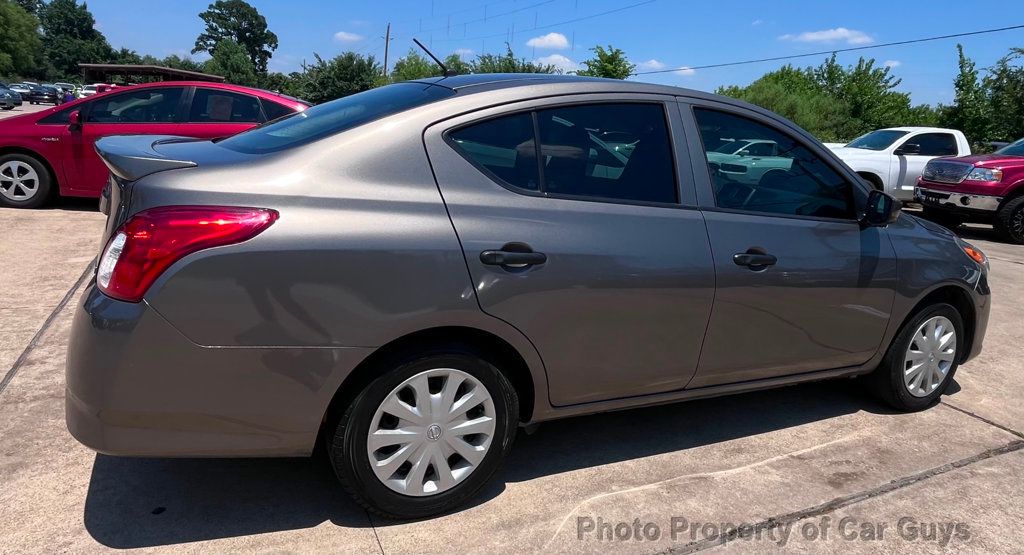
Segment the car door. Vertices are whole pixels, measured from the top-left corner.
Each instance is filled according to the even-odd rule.
[[[701,213],[695,209],[689,160],[676,152],[684,147],[674,105],[654,96],[619,97],[612,103],[604,94],[563,99],[546,99],[493,108],[458,117],[427,129],[425,140],[436,179],[464,251],[475,294],[482,310],[517,327],[537,348],[548,374],[550,401],[558,406],[683,389],[694,373],[713,297],[714,279],[710,249]]]
[[[124,92],[103,95],[88,103],[80,110],[81,124],[69,129],[65,167],[69,162],[77,178],[72,181],[72,189],[77,193],[98,195],[107,182],[109,172],[94,150],[96,140],[106,136],[136,134],[159,135],[176,135],[179,125],[181,104],[185,87],[160,87],[130,88]]]
[[[265,121],[259,99],[255,96],[227,90],[207,87],[197,86],[192,96],[186,120],[180,128],[180,133],[187,136],[206,139],[211,139],[230,136],[251,128]]]
[[[698,197],[703,208],[715,262],[717,281],[716,297],[696,375],[689,386],[693,388],[859,365],[875,355],[889,321],[896,275],[895,255],[883,228],[861,228],[856,217],[867,193],[823,148],[795,130],[755,112],[723,104],[696,100],[683,104],[682,112],[691,138],[690,150],[693,155]],[[776,155],[789,161],[765,173],[756,184],[738,181],[704,163],[703,145],[729,135],[771,140],[777,144]]]
[[[928,161],[940,156],[956,156],[958,152],[956,137],[950,133],[921,133],[904,139],[897,144],[892,160],[893,167],[891,171],[898,176],[897,182],[901,191],[900,198],[907,198],[911,197],[918,178],[921,176]],[[902,152],[902,147],[907,144],[916,144],[920,150],[915,154]]]

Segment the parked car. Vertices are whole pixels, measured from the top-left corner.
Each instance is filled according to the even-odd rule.
[[[53,84],[62,90],[62,92],[73,92],[77,86],[73,84],[65,82],[60,82]]]
[[[789,171],[793,159],[779,154],[776,142],[768,140],[736,139],[719,139],[723,142],[708,152],[708,160],[714,170],[737,181],[753,184],[759,184],[767,172],[774,171]]]
[[[6,87],[0,87],[0,109],[7,110],[11,110],[16,107],[21,106],[23,102],[21,95],[17,92]]]
[[[13,90],[23,96],[23,98],[32,91],[31,86],[23,83],[14,83],[9,86],[10,89]]]
[[[97,93],[97,87],[100,85],[94,84],[89,85],[84,85],[79,92],[77,96],[80,98],[91,96]]]
[[[950,129],[923,127],[900,127],[873,131],[862,136],[841,147],[830,147],[844,162],[875,188],[885,191],[901,201],[913,200],[914,188],[927,162],[937,157],[957,157],[971,154],[970,146],[962,132]]]
[[[124,88],[78,100],[53,108],[0,121],[0,164],[14,164],[23,174],[23,187],[4,189],[0,183],[0,205],[30,208],[41,206],[53,191],[65,196],[99,197],[110,173],[93,150],[95,141],[104,136],[122,134],[180,135],[207,139],[228,136],[281,116],[307,108],[306,104],[293,98],[274,93],[232,85],[201,82],[163,82]]]
[[[1002,235],[1017,243],[1024,244],[1024,138],[989,154],[949,159],[934,160],[928,163],[915,191],[916,198],[922,203],[925,217],[954,228],[964,222],[991,223]]]
[[[49,104],[58,105],[63,102],[63,95],[56,87],[47,85],[32,86],[26,98],[32,104]]]
[[[734,393],[821,379],[863,375],[895,409],[918,410],[936,403],[960,365],[981,350],[990,304],[985,255],[941,226],[901,213],[898,201],[866,184],[813,137],[777,115],[729,98],[667,86],[569,76],[469,75],[394,84],[336,100],[214,143],[175,137],[106,137],[95,145],[112,173],[98,269],[76,308],[67,357],[66,423],[77,440],[104,454],[156,456],[306,456],[322,444],[344,486],[367,508],[390,517],[422,517],[458,507],[484,487],[510,448],[518,425],[589,413]],[[762,184],[737,183],[713,168],[704,147],[724,136],[773,141],[792,164]],[[630,153],[623,160],[598,143],[612,140]]]

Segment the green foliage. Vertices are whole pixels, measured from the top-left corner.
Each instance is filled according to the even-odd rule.
[[[203,65],[187,57],[180,57],[176,55],[170,55],[163,59],[158,65],[162,65],[166,67],[191,71],[195,71],[199,72],[203,71]]]
[[[27,12],[34,15],[37,14],[42,2],[41,0],[14,0],[13,4],[14,3],[18,5],[22,8]]]
[[[414,49],[410,49],[408,53],[403,57],[397,60],[390,74],[390,78],[392,82],[406,81],[441,75],[441,69],[431,60],[420,54]]]
[[[989,139],[992,120],[991,107],[985,89],[979,79],[979,73],[974,62],[965,55],[962,45],[957,45],[959,71],[954,81],[955,96],[953,105],[944,108],[941,117],[941,122],[943,126],[962,130],[968,138],[972,145],[980,145]]]
[[[216,45],[211,59],[204,62],[204,72],[224,76],[227,82],[247,86],[254,86],[257,82],[257,74],[245,48],[230,39],[225,39]]]
[[[873,59],[860,58],[855,65],[844,67],[837,63],[834,55],[817,67],[797,68],[789,65],[766,74],[746,87],[720,88],[717,92],[753,103],[781,114],[824,141],[846,141],[873,129],[935,121],[937,115],[928,107],[911,107],[909,95],[894,90],[900,83],[888,67],[876,67]]]
[[[382,69],[373,56],[364,56],[351,52],[347,52],[327,61],[315,53],[315,64],[303,64],[302,73],[294,74],[294,83],[291,93],[312,103],[320,103],[367,90],[377,86]]]
[[[198,16],[206,23],[206,30],[197,37],[192,53],[205,52],[215,55],[217,49],[226,39],[230,39],[243,47],[255,71],[262,74],[267,72],[267,63],[273,52],[278,46],[278,38],[273,32],[269,31],[266,20],[255,8],[243,0],[217,0]]]
[[[40,40],[37,30],[39,26],[38,20],[17,3],[0,0],[0,58],[0,75],[29,75],[34,73],[38,67],[39,61]]]
[[[992,117],[987,140],[1011,141],[1024,137],[1024,69],[1017,63],[1024,55],[1024,48],[1013,48],[1009,54],[998,61],[993,67],[988,69],[988,74],[983,81],[983,85],[989,106],[988,112]]]
[[[625,79],[634,73],[636,66],[630,62],[623,51],[610,45],[606,48],[599,45],[591,49],[595,56],[582,62],[586,69],[578,71],[576,75],[617,79]]]
[[[539,64],[529,61],[524,58],[516,58],[510,46],[506,43],[506,53],[501,55],[495,54],[481,54],[473,61],[468,64],[471,73],[542,73],[551,74],[560,72],[554,65],[546,64]]]
[[[46,72],[48,78],[58,78],[80,75],[79,63],[104,63],[114,57],[114,52],[104,36],[95,27],[95,21],[84,2],[81,6],[74,0],[52,0],[40,6],[38,12],[43,34],[42,39],[43,51],[48,65]]]

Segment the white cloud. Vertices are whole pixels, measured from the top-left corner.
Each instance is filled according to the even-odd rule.
[[[652,59],[637,63],[637,69],[643,71],[655,71],[665,69],[668,65],[656,59]]]
[[[561,49],[565,49],[569,47],[569,42],[566,36],[560,33],[553,32],[541,36],[532,38],[526,42],[527,46],[536,48],[560,50]]]
[[[580,65],[572,60],[561,54],[553,54],[535,59],[535,63],[545,65],[552,65],[563,72],[575,71],[580,69]]]
[[[334,39],[339,42],[346,43],[352,43],[357,42],[363,40],[363,36],[358,34],[344,31],[340,31],[334,34]]]
[[[844,42],[853,45],[867,44],[873,42],[872,38],[864,32],[840,27],[818,31],[807,31],[796,35],[790,34],[779,36],[779,40],[801,42],[822,42],[826,43],[835,42]]]
[[[673,72],[674,74],[682,76],[691,76],[695,74],[696,70],[689,67],[684,66]]]
[[[751,22],[751,26],[758,26],[762,24],[763,24],[763,20],[759,19],[757,19]]]
[[[883,62],[883,66],[885,67],[892,68],[898,67],[903,64],[900,61],[896,60],[887,60]]]
[[[465,57],[474,55],[475,51],[473,49],[465,48],[460,48],[453,51],[454,54],[460,57]]]

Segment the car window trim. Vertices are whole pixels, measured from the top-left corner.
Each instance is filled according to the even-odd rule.
[[[697,207],[683,204],[680,199],[679,163],[673,137],[668,101],[661,99],[611,99],[569,100],[560,103],[537,105],[500,113],[492,114],[446,128],[441,134],[443,141],[461,157],[488,178],[504,188],[514,193],[531,197],[609,203],[650,207],[687,208],[693,209]],[[544,179],[537,111],[578,106],[586,106],[595,104],[642,104],[657,105],[662,109],[669,145],[670,158],[672,163],[675,201],[671,202],[644,201],[627,199],[554,193],[544,191]],[[525,189],[507,182],[473,159],[461,149],[450,134],[461,129],[496,119],[524,114],[529,114],[533,125],[535,150],[538,166],[538,190]]]
[[[859,216],[862,211],[861,203],[866,200],[867,194],[863,184],[850,179],[848,171],[836,166],[835,161],[819,152],[820,148],[812,144],[799,134],[787,130],[768,118],[756,112],[718,102],[686,97],[678,98],[681,107],[688,107],[687,114],[698,132],[695,140],[701,147],[700,151],[691,155],[694,159],[692,165],[697,165],[697,158],[702,158],[703,174],[707,179],[707,185],[710,189],[712,204],[708,206],[700,206],[703,211],[717,212],[818,221],[847,223],[860,226]],[[817,156],[831,169],[851,186],[851,193],[854,210],[853,218],[835,218],[816,216],[767,212],[719,207],[706,157],[707,151],[703,141],[695,111],[698,108],[712,110],[743,118],[768,127],[790,138]]]

